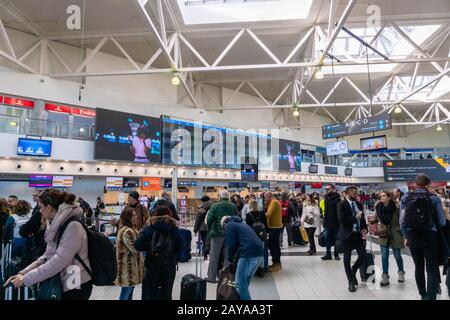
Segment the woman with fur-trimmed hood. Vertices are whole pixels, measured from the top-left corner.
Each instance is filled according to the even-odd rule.
[[[117,266],[117,275],[116,284],[122,287],[120,296],[120,300],[132,300],[133,296],[134,287],[143,282],[144,264],[144,260],[141,253],[134,248],[134,243],[138,236],[138,232],[136,229],[136,213],[133,207],[126,207],[122,212],[119,225],[121,226],[117,234],[116,246]]]
[[[170,210],[167,206],[156,206],[153,214],[148,221],[148,225],[142,230],[134,244],[137,251],[146,251],[144,279],[142,288],[143,300],[172,300],[172,289],[175,278],[179,252],[182,247],[182,241],[180,237],[178,228]]]

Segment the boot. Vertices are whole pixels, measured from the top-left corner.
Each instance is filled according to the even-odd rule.
[[[390,284],[389,279],[389,275],[383,273],[382,276],[382,280],[381,278],[380,285],[382,286],[386,286]]]
[[[403,271],[399,271],[398,274],[398,282],[401,283],[405,282],[405,272]]]

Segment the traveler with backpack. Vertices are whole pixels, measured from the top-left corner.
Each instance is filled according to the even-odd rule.
[[[75,195],[68,193],[59,191],[55,189],[48,189],[39,194],[39,207],[43,218],[48,220],[49,224],[45,234],[45,238],[47,245],[45,253],[34,262],[14,276],[8,279],[7,283],[12,282],[17,289],[23,285],[29,287],[54,277],[59,277],[62,291],[61,300],[88,300],[92,291],[92,286],[91,277],[87,269],[91,267],[88,256],[88,237],[83,225],[75,220],[80,221],[83,211],[75,202]],[[80,285],[78,288],[72,288],[73,284],[74,268],[77,272]],[[73,219],[74,223],[65,223]],[[61,230],[64,226],[65,230]]]
[[[280,239],[280,248],[284,247],[283,246],[283,239],[284,229],[286,229],[288,238],[288,247],[292,247],[293,246],[292,239],[292,221],[296,214],[295,210],[292,204],[289,200],[288,193],[284,192],[283,192],[281,196],[282,222],[283,226],[281,230]]]
[[[264,246],[264,258],[262,268],[260,265],[260,269],[257,270],[257,274],[261,277],[263,276],[263,272],[268,272],[268,252],[267,229],[267,223],[266,218],[264,212],[260,211],[258,204],[256,200],[252,199],[249,203],[249,208],[250,212],[247,213],[245,223],[251,227],[260,238],[263,242]]]
[[[417,187],[415,191],[405,194],[401,200],[400,226],[404,239],[405,246],[410,248],[411,253],[415,266],[415,277],[419,293],[423,300],[436,300],[436,295],[438,290],[439,272],[439,264],[438,257],[441,254],[438,249],[438,230],[446,225],[446,220],[441,201],[437,196],[429,192],[428,188],[431,184],[430,178],[425,175],[420,175],[416,177],[415,182]],[[425,267],[426,265],[427,284],[425,280]]]
[[[365,247],[365,240],[367,233],[367,226],[363,211],[362,205],[356,202],[357,188],[352,185],[345,190],[346,199],[338,203],[338,220],[340,224],[338,236],[339,240],[342,241],[344,252],[344,266],[349,285],[348,290],[351,292],[355,292],[358,285],[356,274],[358,270],[366,261],[367,253]],[[353,250],[357,250],[358,258],[352,267],[351,265],[351,255]]]
[[[144,266],[145,264],[144,278],[142,290],[142,300],[172,300],[172,291],[176,273],[178,252],[181,250],[182,243],[176,221],[172,216],[171,210],[166,206],[155,206],[153,214],[148,221],[148,225],[142,230],[134,244],[136,250],[142,252],[146,252]]]
[[[227,190],[222,190],[219,194],[220,200],[212,205],[207,215],[208,238],[210,239],[210,249],[209,256],[210,254],[208,269],[208,275],[206,280],[211,283],[217,283],[218,270],[219,258],[222,253],[225,268],[230,263],[227,259],[227,249],[225,243],[225,233],[220,223],[223,216],[233,216],[238,214],[237,206],[229,201],[229,195]]]
[[[236,289],[239,295],[240,300],[251,300],[249,289],[250,283],[258,268],[263,260],[263,244],[260,238],[247,224],[243,223],[242,218],[238,216],[224,216],[221,220],[222,227],[225,231],[226,244],[228,248],[228,260],[233,263],[237,260],[235,277]]]
[[[201,202],[202,202],[199,208],[195,221],[194,228],[193,230],[196,237],[199,232],[202,243],[203,249],[206,245],[207,231],[207,226],[205,220],[207,213],[213,204],[213,202],[211,201],[209,196],[206,195],[201,198]]]
[[[405,280],[404,263],[401,254],[401,250],[404,246],[404,240],[401,233],[399,219],[400,215],[399,210],[399,206],[394,202],[393,194],[388,191],[380,192],[380,202],[375,205],[375,212],[376,210],[375,220],[371,223],[378,223],[377,234],[380,240],[383,272],[380,284],[382,286],[390,285],[389,278],[389,250],[391,247],[398,267],[398,282],[403,283]]]
[[[335,244],[339,228],[338,214],[337,209],[338,203],[341,201],[340,196],[337,192],[334,185],[331,184],[326,187],[326,194],[324,197],[324,217],[323,224],[325,231],[325,236],[326,254],[322,258],[322,260],[332,260],[331,247],[335,246],[334,253],[335,260],[340,260],[339,253],[337,252]]]
[[[15,207],[15,213],[9,216],[6,222],[4,233],[4,241],[7,242],[11,241],[12,245],[11,249],[12,251],[11,257],[21,257],[24,251],[26,242],[26,238],[23,238],[20,234],[20,228],[27,222],[28,222],[31,216],[30,212],[31,210],[30,204],[24,200],[19,200]]]
[[[303,214],[301,220],[302,226],[306,229],[308,236],[310,246],[310,250],[306,252],[310,255],[315,255],[316,253],[315,236],[315,232],[320,223],[320,210],[316,199],[310,196],[307,196],[306,201],[306,206],[303,210]]]
[[[142,283],[144,271],[144,260],[142,254],[135,249],[134,244],[139,234],[135,227],[136,214],[133,208],[127,206],[122,212],[120,218],[120,225],[121,227],[117,234],[116,246],[117,266],[117,278],[115,283],[121,287],[120,300],[133,300],[133,295],[134,287],[139,284]]]
[[[161,199],[159,199],[154,203],[152,208],[154,209],[157,206],[167,206],[170,210],[172,214],[172,216],[175,220],[180,221],[176,208],[171,199],[171,194],[165,191],[162,194]]]

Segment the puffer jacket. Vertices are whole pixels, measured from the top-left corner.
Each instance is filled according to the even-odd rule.
[[[211,238],[220,237],[224,237],[225,235],[224,231],[220,223],[223,216],[233,216],[238,214],[238,210],[235,204],[226,199],[222,199],[212,205],[207,215],[207,219],[208,237]]]
[[[58,231],[67,220],[71,218],[81,219],[84,211],[76,204],[67,204],[63,203],[59,207],[58,211],[50,225],[46,230],[45,235],[45,240],[47,244],[45,253],[34,262],[18,273],[24,274],[24,285],[28,287],[50,278],[59,273],[62,283],[63,292],[69,291],[68,283],[72,283],[71,279],[73,274],[67,272],[69,266],[77,266],[80,270],[81,284],[89,282],[91,278],[80,262],[75,257],[76,253],[90,269],[88,254],[88,240],[86,232],[81,224],[76,221],[69,223],[65,231],[60,240],[59,246],[57,248]]]
[[[144,274],[144,260],[142,254],[137,251],[134,247],[134,243],[138,235],[137,231],[124,225],[119,231],[117,235],[116,245],[117,267],[117,275],[116,284],[122,287],[126,287],[135,286],[142,283]]]
[[[207,226],[205,222],[205,220],[207,213],[211,207],[214,203],[213,201],[208,201],[206,202],[201,204],[199,207],[194,226],[194,233],[207,231]]]

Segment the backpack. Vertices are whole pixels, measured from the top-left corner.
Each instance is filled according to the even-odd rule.
[[[107,236],[101,233],[88,229],[79,219],[71,218],[66,221],[62,226],[59,231],[57,242],[58,245],[65,230],[70,222],[76,221],[82,225],[87,235],[88,247],[88,257],[90,265],[90,269],[83,261],[77,253],[74,258],[77,259],[90,276],[92,283],[96,286],[103,286],[112,285],[116,279],[117,275],[117,264],[115,248],[114,246]]]
[[[29,214],[20,216],[16,214],[14,214],[11,216],[14,220],[12,238],[12,255],[14,256],[18,256],[22,255],[23,249],[25,247],[27,238],[23,238],[20,234],[20,229],[24,224],[28,222],[31,217],[31,215]]]
[[[287,201],[283,201],[282,204],[282,217],[284,218],[288,217],[289,202]]]
[[[405,222],[406,226],[409,230],[416,231],[425,231],[429,230],[433,227],[434,223],[434,212],[435,212],[433,204],[430,198],[431,193],[416,192],[408,193],[405,202]]]
[[[251,226],[257,235],[262,241],[266,241],[267,239],[267,233],[265,225],[260,221],[255,218],[252,213],[249,212],[248,214],[253,220],[254,221]]]
[[[159,267],[168,265],[173,263],[174,251],[171,236],[169,231],[165,231],[156,229],[153,233],[150,245],[150,248],[147,252],[147,260],[151,266]]]

